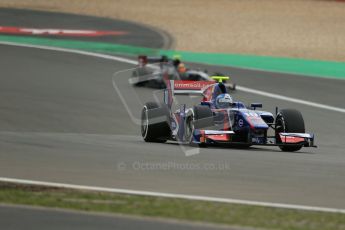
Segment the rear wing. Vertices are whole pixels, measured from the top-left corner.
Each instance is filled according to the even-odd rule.
[[[208,86],[216,84],[215,83],[215,81],[202,81],[182,80],[168,80],[167,85],[167,90],[171,91],[173,95],[179,95],[202,95],[204,91]]]
[[[164,101],[171,109],[171,107],[173,100],[173,96],[176,95],[203,95],[205,89],[209,87],[210,86],[215,84],[215,81],[201,81],[181,80],[167,80],[166,83],[166,89],[164,93]]]

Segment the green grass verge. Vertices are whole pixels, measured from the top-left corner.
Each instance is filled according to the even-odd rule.
[[[277,72],[296,74],[314,77],[345,79],[345,62],[320,61],[291,58],[260,56],[235,54],[217,53],[202,53],[181,51],[157,49],[133,46],[109,43],[81,41],[62,39],[54,39],[38,37],[20,36],[14,36],[0,35],[0,41],[4,41],[25,44],[49,46],[71,49],[76,49],[93,52],[97,52],[114,54],[137,55],[141,54],[152,55],[160,55],[164,54],[170,56],[177,54],[181,55],[182,59],[189,62],[201,63],[214,65],[227,66],[255,69]]]
[[[195,201],[180,199],[154,197],[82,191],[64,189],[24,186],[4,183],[0,183],[0,203],[13,204],[19,204],[61,208],[86,211],[99,212],[128,214],[144,216],[170,218],[193,221],[199,221],[265,229],[302,230],[340,230],[345,229],[345,214],[330,213],[309,211],[304,211],[244,205],[219,203],[213,202]]]

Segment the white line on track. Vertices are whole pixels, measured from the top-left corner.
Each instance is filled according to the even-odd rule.
[[[236,86],[236,90],[237,88],[240,92],[241,91],[258,95],[286,101],[296,103],[314,107],[324,109],[333,111],[338,112],[345,113],[345,109],[343,108],[335,107],[318,103],[307,101],[290,97],[284,96],[277,94],[270,93],[263,91],[253,89],[241,86]]]
[[[100,192],[104,192],[125,194],[145,196],[149,196],[169,198],[174,198],[191,200],[202,201],[217,202],[234,204],[251,205],[257,206],[279,208],[300,210],[309,211],[329,212],[334,213],[340,213],[345,214],[345,209],[340,209],[323,207],[309,206],[289,204],[279,203],[264,202],[244,200],[213,197],[203,196],[199,196],[182,194],[166,193],[146,191],[136,190],[122,189],[102,187],[89,186],[79,185],[60,183],[48,182],[29,180],[10,178],[0,177],[1,182],[13,183],[26,185],[39,186],[54,187],[71,189],[93,191]]]
[[[121,62],[134,65],[137,65],[137,61],[125,58],[104,54],[96,53],[85,51],[70,49],[54,47],[36,45],[24,44],[9,42],[0,41],[0,44],[6,45],[17,46],[21,47],[34,48],[48,50],[64,52],[96,57]],[[324,109],[336,112],[345,113],[345,108],[335,107],[327,105],[309,101],[294,98],[258,90],[240,86],[235,87],[240,91],[241,91],[258,95],[272,98],[286,101],[305,105],[317,108]]]
[[[6,42],[0,41],[0,44],[5,45],[17,46],[22,47],[42,49],[47,50],[58,51],[62,52],[78,54],[112,60],[129,64],[136,65],[138,62],[127,58],[118,57],[110,55],[78,50],[69,49],[54,47],[34,45],[22,44],[11,42]],[[322,104],[318,103],[299,99],[276,94],[240,86],[235,87],[240,91],[241,91],[258,95],[272,98],[285,101],[306,105],[321,109],[324,109],[336,112],[345,113],[345,108],[341,108]]]
[[[268,207],[285,208],[302,210],[343,213],[345,214],[345,209],[340,209],[320,207],[275,203],[243,200],[222,198],[202,196],[197,196],[181,194],[164,193],[144,191],[110,188],[85,186],[66,184],[36,181],[16,179],[6,178],[0,178],[0,181],[6,182],[27,184],[34,185],[61,187],[75,189],[83,189],[93,191],[98,191],[120,193],[138,195],[155,196],[171,198],[177,198],[193,200],[206,201],[240,204],[263,206]],[[109,60],[112,60],[129,64],[136,65],[136,61],[125,58],[109,55],[78,50],[69,49],[54,47],[35,45],[21,44],[17,43],[0,41],[0,44],[21,47],[33,48],[77,54],[101,58]],[[306,105],[314,107],[338,112],[345,113],[345,109],[302,100],[257,90],[240,86],[236,88],[241,91],[282,100]]]
[[[63,52],[70,53],[78,54],[87,56],[91,56],[105,59],[112,60],[116,61],[130,64],[137,65],[137,61],[132,60],[125,58],[118,57],[110,55],[104,54],[96,53],[85,51],[70,49],[55,47],[43,46],[37,45],[23,44],[11,42],[8,42],[0,41],[0,44],[5,45],[21,47],[32,48],[47,50]]]

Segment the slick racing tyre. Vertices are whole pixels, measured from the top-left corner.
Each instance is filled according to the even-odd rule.
[[[158,104],[154,102],[149,102],[144,105],[141,116],[141,133],[143,138],[145,142],[156,142],[163,143],[167,141],[171,136],[171,132],[169,124],[169,114],[170,114],[169,110],[165,104]]]
[[[184,137],[185,141],[190,142],[188,143],[192,143],[193,135],[194,131],[194,127],[193,116],[188,116],[186,119],[186,124]]]
[[[281,139],[280,138],[279,133],[283,132],[292,133],[305,133],[305,127],[304,120],[301,113],[297,110],[293,109],[284,109],[279,112],[279,113],[276,118],[276,122],[275,123],[276,127],[275,134],[277,142],[278,143],[282,143]],[[293,152],[301,149],[303,145],[290,145],[288,146],[279,146],[279,148],[283,151]]]
[[[145,84],[145,82],[140,82],[139,77],[140,79],[140,71],[136,69],[136,70],[133,71],[132,75],[132,79],[135,79],[136,83],[135,82],[134,86],[138,86],[138,87],[146,85]]]
[[[213,126],[214,124],[213,114],[211,110],[208,106],[194,106],[193,110],[194,114],[194,128],[196,129],[200,129]]]
[[[236,90],[236,83],[231,83],[233,84],[229,84],[229,90],[234,91]]]
[[[202,129],[213,126],[214,124],[213,113],[209,107],[207,106],[194,106],[193,110],[194,118],[193,125],[193,129]],[[207,147],[205,143],[201,143],[197,145],[202,148]]]

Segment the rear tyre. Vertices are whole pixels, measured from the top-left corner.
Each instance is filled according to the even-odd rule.
[[[149,102],[144,105],[141,116],[141,133],[143,138],[145,142],[154,142],[163,143],[167,141],[171,136],[171,132],[169,124],[169,110],[165,104],[158,104],[154,102]]]
[[[134,70],[132,74],[132,79],[136,79],[139,80],[139,79],[141,75],[140,76],[140,72],[137,68],[137,70]],[[138,82],[133,85],[139,87],[146,85],[145,84],[145,82],[142,82],[138,81]]]
[[[283,132],[292,133],[305,133],[305,127],[304,120],[301,113],[297,110],[293,109],[285,109],[280,111],[276,118],[276,122],[275,123],[276,127],[275,134],[277,142],[278,143],[282,143],[281,139],[280,138],[279,133]],[[300,150],[303,147],[300,145],[291,145],[287,146],[279,146],[279,148],[283,151],[292,152]]]
[[[232,83],[229,89],[233,91],[237,90],[236,89],[236,83]]]

